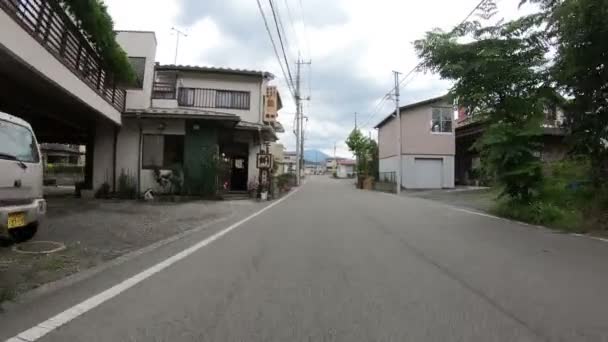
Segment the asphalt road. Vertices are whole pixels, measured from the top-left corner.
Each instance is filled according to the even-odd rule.
[[[481,341],[608,341],[608,243],[468,213],[434,202],[416,198],[402,198],[387,194],[355,190],[349,182],[313,176],[297,193],[187,257],[46,335],[40,341]]]

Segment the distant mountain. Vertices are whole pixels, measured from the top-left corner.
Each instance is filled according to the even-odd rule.
[[[321,163],[325,161],[325,159],[329,158],[331,157],[319,150],[305,150],[304,153],[304,157],[305,161],[311,162],[314,163]]]

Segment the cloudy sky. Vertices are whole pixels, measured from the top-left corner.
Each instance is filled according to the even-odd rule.
[[[392,0],[274,0],[286,33],[287,53],[293,72],[298,54],[304,59],[313,61],[311,67],[303,66],[303,93],[311,98],[305,105],[307,149],[319,149],[332,155],[335,142],[339,156],[350,156],[343,140],[353,128],[355,111],[365,133],[376,136],[372,126],[388,114],[394,102],[388,101],[378,108],[379,100],[388,92],[393,83],[392,70],[407,72],[418,63],[412,44],[427,31],[437,27],[448,30],[457,24],[475,7],[479,0],[436,0],[414,1]],[[294,149],[295,138],[292,132],[295,109],[255,0],[105,0],[114,19],[116,30],[148,30],[156,32],[158,43],[157,61],[167,64],[174,62],[176,37],[170,28],[175,27],[188,33],[188,37],[180,39],[178,63],[252,69],[269,71],[278,76],[274,81],[280,88],[284,105],[279,117],[287,132],[281,135],[281,142],[289,149]],[[444,94],[451,84],[433,75],[414,74],[402,89],[402,104]],[[499,17],[511,18],[518,15],[518,0],[498,0]],[[272,25],[272,14],[267,0],[261,0],[264,12]]]

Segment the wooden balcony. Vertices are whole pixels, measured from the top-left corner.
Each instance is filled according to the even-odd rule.
[[[125,90],[118,87],[113,76],[103,65],[102,60],[95,47],[87,40],[82,32],[77,28],[72,19],[61,6],[57,0],[0,0],[0,8],[6,13],[23,29],[84,83],[115,108],[119,111],[124,111],[126,96]],[[61,80],[53,80],[57,82]]]

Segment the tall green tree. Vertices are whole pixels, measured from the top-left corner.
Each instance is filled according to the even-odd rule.
[[[590,157],[593,171],[593,178],[596,184],[606,186],[608,182],[608,0],[532,0],[541,5],[547,22],[547,34],[556,50],[555,61],[551,74],[560,92],[572,99],[565,109],[566,123],[571,132],[570,136],[573,152]]]
[[[357,170],[359,174],[363,174],[367,175],[371,172],[370,168],[372,164],[372,154],[375,148],[377,151],[377,146],[374,141],[364,136],[359,129],[355,128],[350,134],[346,140],[346,144],[351,152],[354,154],[357,162]]]
[[[543,31],[539,27],[542,23],[542,15],[531,15],[506,23],[500,21],[496,24],[483,26],[479,20],[466,22],[448,33],[437,29],[427,33],[424,39],[415,42],[415,47],[422,62],[422,68],[439,74],[442,78],[454,81],[451,94],[459,99],[459,105],[467,107],[472,115],[479,115],[487,124],[487,129],[475,146],[480,152],[483,169],[493,177],[503,188],[503,194],[519,201],[528,201],[537,193],[542,181],[541,165],[539,159],[541,124],[544,114],[544,97],[547,90],[546,54],[548,50]],[[491,1],[486,3],[481,14],[482,19],[490,19],[496,8]]]

